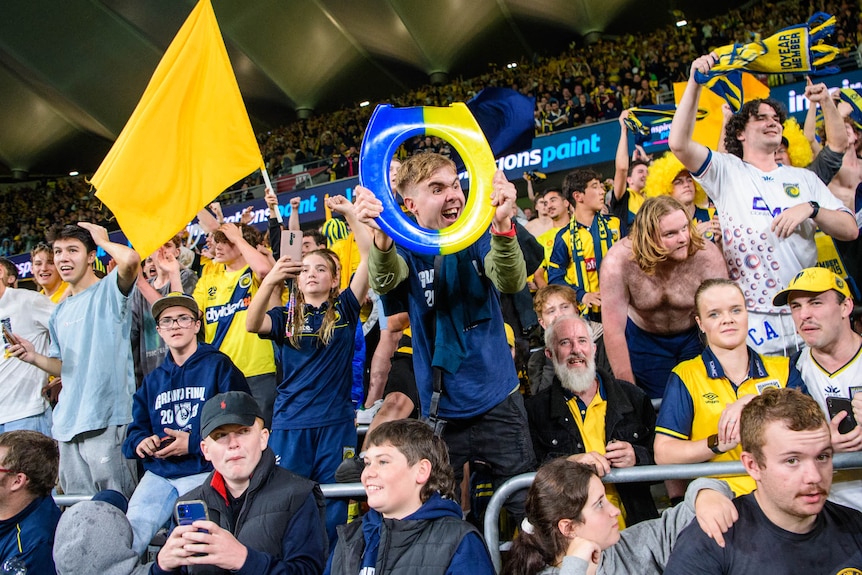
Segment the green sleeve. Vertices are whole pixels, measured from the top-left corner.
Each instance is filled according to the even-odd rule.
[[[409,274],[409,269],[406,262],[397,252],[394,244],[385,252],[380,250],[372,243],[368,263],[371,288],[378,294],[384,294],[390,291],[407,278]]]
[[[486,274],[501,293],[516,293],[522,290],[526,284],[526,266],[522,251],[516,237],[497,236],[492,234],[490,241],[491,248],[484,261]]]

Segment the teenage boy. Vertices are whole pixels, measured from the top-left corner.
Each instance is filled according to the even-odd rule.
[[[364,453],[365,467],[361,477],[370,510],[360,520],[338,528],[338,541],[327,566],[326,574],[341,575],[407,574],[416,572],[419,565],[422,573],[446,575],[451,574],[493,575],[495,571],[486,547],[478,531],[463,519],[460,507],[454,500],[454,477],[445,443],[424,423],[417,420],[406,419],[383,423],[368,435],[368,450]]]
[[[516,191],[500,170],[494,175],[491,205],[495,210],[491,225],[478,240],[460,252],[436,258],[393,245],[393,240],[381,230],[375,220],[382,211],[382,204],[366,187],[355,188],[357,217],[374,228],[374,240],[369,259],[370,286],[379,294],[390,292],[398,285],[404,283],[411,327],[416,380],[423,416],[433,416],[446,422],[442,434],[448,445],[457,479],[462,475],[464,463],[478,458],[490,464],[495,485],[533,468],[534,458],[517,373],[505,338],[499,293],[517,293],[525,286],[526,268],[511,216]],[[397,173],[397,189],[419,226],[434,230],[444,230],[459,220],[466,202],[454,162],[433,152],[409,157]],[[509,502],[517,516],[523,513],[518,500]]]
[[[167,346],[168,354],[163,363],[147,375],[133,398],[133,417],[123,447],[123,454],[130,459],[142,459],[145,472],[129,502],[127,515],[134,533],[133,548],[139,555],[143,553],[156,531],[170,519],[177,497],[200,485],[212,469],[212,465],[203,457],[200,447],[200,411],[207,399],[219,393],[230,391],[250,392],[244,376],[228,357],[211,346],[197,341],[197,334],[201,326],[198,306],[193,298],[180,292],[174,292],[154,302],[152,313],[158,333]]]
[[[131,420],[131,399],[135,389],[130,339],[131,320],[130,297],[140,266],[140,256],[127,245],[111,242],[105,228],[91,223],[81,222],[77,225],[65,225],[56,235],[53,243],[54,261],[62,279],[69,283],[69,296],[56,307],[49,324],[51,343],[47,355],[36,352],[32,343],[23,338],[9,350],[11,354],[46,371],[51,375],[62,377],[63,389],[53,413],[52,436],[59,441],[60,459],[59,482],[65,493],[78,495],[95,493],[105,489],[114,489],[130,497],[135,485],[134,467],[123,457],[121,448],[127,425]],[[117,266],[101,281],[94,271],[97,247],[102,248]]]
[[[183,501],[204,500],[210,519],[196,521],[191,525],[178,526],[172,532],[152,568],[152,575],[187,573],[258,575],[316,575],[322,571],[328,546],[325,528],[325,508],[323,496],[317,484],[276,465],[274,452],[267,445],[270,433],[263,425],[263,415],[258,403],[247,393],[234,391],[214,396],[204,404],[200,421],[201,451],[215,469],[203,484],[179,499]]]

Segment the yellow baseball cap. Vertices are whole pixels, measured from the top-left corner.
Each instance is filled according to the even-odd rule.
[[[842,294],[846,297],[852,299],[851,293],[846,281],[827,268],[819,267],[811,267],[801,270],[791,281],[787,288],[777,293],[773,299],[773,305],[778,306],[782,306],[787,305],[790,292],[795,291],[800,291],[814,293],[822,293],[830,290],[834,290]]]

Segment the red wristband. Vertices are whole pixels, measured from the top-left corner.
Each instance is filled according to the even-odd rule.
[[[495,236],[510,237],[515,237],[516,235],[515,225],[514,221],[513,221],[509,230],[505,232],[501,232],[496,229],[493,223],[491,225],[491,234]]]

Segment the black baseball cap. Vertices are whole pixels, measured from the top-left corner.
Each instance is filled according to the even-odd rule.
[[[252,426],[257,418],[263,419],[263,415],[257,402],[252,396],[245,392],[239,391],[232,391],[219,394],[207,400],[203,407],[200,422],[202,439],[207,437],[219,427],[232,424],[246,426]]]

